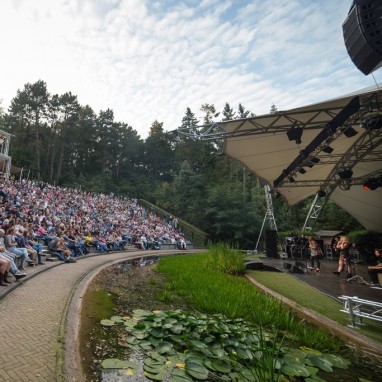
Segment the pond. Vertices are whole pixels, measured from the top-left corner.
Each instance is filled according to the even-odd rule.
[[[125,317],[131,316],[136,309],[151,311],[174,311],[178,309],[193,312],[192,308],[182,299],[174,295],[163,276],[155,272],[155,259],[147,259],[143,262],[126,262],[105,269],[95,278],[84,296],[81,320],[81,337],[80,344],[82,364],[86,375],[86,381],[130,381],[145,382],[150,380],[143,376],[143,354],[138,351],[132,352],[128,347],[116,345],[122,340],[117,328],[100,325],[101,320],[117,316]],[[346,358],[352,357],[351,369],[345,370],[336,369],[334,373],[320,373],[321,378],[326,381],[337,381],[356,382],[362,378],[372,381],[382,380],[380,375],[375,374],[368,363],[358,359],[350,351],[346,353]],[[126,371],[112,370],[104,371],[101,366],[102,360],[115,358],[134,360],[139,366],[139,372],[133,377],[126,375]]]
[[[146,258],[144,262],[133,262],[129,261],[107,268],[99,273],[90,285],[85,294],[83,300],[81,319],[80,356],[87,381],[108,381],[119,380],[110,375],[103,379],[100,363],[102,359],[113,357],[121,357],[125,351],[125,356],[130,355],[126,348],[116,348],[117,332],[110,334],[110,330],[99,324],[101,320],[116,315],[128,316],[137,307],[150,310],[164,310],[189,309],[188,305],[181,299],[169,292],[164,277],[154,271],[156,258]],[[146,377],[141,381],[149,381]]]

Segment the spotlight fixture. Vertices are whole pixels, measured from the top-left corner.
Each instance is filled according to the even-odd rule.
[[[348,127],[343,131],[344,135],[348,138],[350,138],[358,134],[358,132],[351,127],[350,126]]]
[[[307,171],[303,168],[300,168],[298,171],[300,172],[298,173],[305,174],[306,172]]]
[[[316,157],[311,157],[310,159],[313,164],[316,164],[320,162],[320,159]]]
[[[352,178],[353,174],[353,172],[352,170],[348,168],[344,168],[344,169],[339,170],[338,175],[341,179],[347,180]]]
[[[320,189],[317,193],[318,197],[319,197],[321,198],[326,196],[326,192],[324,190]]]
[[[371,178],[366,181],[363,185],[363,189],[365,190],[369,190],[373,191],[377,189],[378,187],[382,187],[382,177],[378,178]]]
[[[333,152],[334,150],[332,147],[328,146],[327,146],[323,148],[322,151],[329,154]]]
[[[292,126],[290,130],[287,133],[287,134],[289,141],[291,141],[295,140],[296,144],[300,144],[302,143],[301,138],[303,133],[303,129],[300,127],[296,127]]]
[[[288,178],[289,182],[293,183],[294,181],[295,183],[295,179],[291,176],[289,177]]]
[[[371,129],[369,130],[380,129],[382,126],[382,116],[378,115],[374,115],[365,120],[363,124],[362,124],[364,128]]]

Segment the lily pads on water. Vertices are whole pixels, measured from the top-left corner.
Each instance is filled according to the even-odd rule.
[[[116,358],[113,358],[109,359],[103,360],[101,364],[102,368],[107,369],[131,369],[132,374],[130,375],[136,374],[137,371],[139,366],[135,363],[130,361],[115,359]]]
[[[268,379],[279,374],[278,380],[300,380],[306,382],[320,382],[319,371],[332,372],[334,368],[346,369],[351,363],[340,356],[324,353],[307,347],[287,348],[275,344],[271,335],[262,329],[255,328],[241,320],[233,320],[220,315],[211,316],[181,311],[165,312],[161,311],[153,312],[138,309],[133,311],[133,317],[114,316],[109,320],[102,320],[101,324],[105,326],[120,325],[125,332],[118,339],[120,345],[139,350],[144,356],[143,367],[145,377],[155,381],[182,382],[212,380],[239,382],[251,382],[261,375]],[[125,361],[110,359],[102,362],[102,368],[125,369],[130,367]],[[264,362],[268,356],[273,358],[273,362]]]

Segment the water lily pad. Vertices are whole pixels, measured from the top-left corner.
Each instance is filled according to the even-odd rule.
[[[323,354],[319,351],[315,349],[310,348],[302,346],[303,347],[300,347],[301,350],[308,354],[315,355],[319,356]]]
[[[125,321],[125,319],[123,317],[119,316],[114,316],[110,318],[110,320],[120,323]]]
[[[163,338],[165,334],[163,330],[160,328],[153,328],[150,332],[151,335],[156,338]]]
[[[129,361],[112,358],[113,359],[109,359],[103,360],[101,364],[102,368],[107,369],[130,369],[135,370],[135,373],[138,369],[138,365],[136,363]]]
[[[173,352],[173,345],[169,342],[165,342],[164,340],[157,348],[156,346],[156,351],[160,353],[160,354],[169,353]]]
[[[227,361],[216,359],[218,360],[213,360],[211,361],[211,365],[212,369],[216,371],[224,374],[229,373],[232,369],[230,365]]]
[[[184,369],[174,369],[172,372],[169,382],[188,382],[193,381],[193,378],[189,375],[188,375]]]
[[[144,350],[153,350],[153,347],[150,341],[139,341],[139,346]]]
[[[112,320],[108,319],[104,319],[102,320],[101,320],[100,324],[104,326],[111,326],[115,325],[116,322]]]
[[[185,329],[185,327],[181,324],[172,324],[170,328],[169,328],[171,332],[175,334],[179,334],[183,332]]]
[[[139,340],[142,340],[149,336],[149,335],[150,334],[145,331],[137,330],[133,330],[132,332],[131,330],[131,335],[135,337]]]
[[[209,372],[207,368],[201,363],[191,362],[187,360],[186,359],[185,370],[186,372],[194,378],[198,380],[206,380],[208,377]]]
[[[296,376],[297,377],[309,377],[310,373],[305,366],[300,363],[291,363],[289,364],[283,364],[281,368],[281,373],[285,374],[286,375],[292,377]]]
[[[294,358],[300,359],[301,360],[306,358],[307,354],[306,352],[300,349],[294,348],[287,348],[289,349],[282,348],[282,351],[285,351],[286,354]]]
[[[165,379],[167,375],[168,374],[164,371],[160,372],[156,374],[148,372],[149,371],[144,371],[144,375],[148,378],[152,380],[159,381],[161,381]]]
[[[308,357],[311,362],[313,366],[315,366],[324,371],[329,372],[333,372],[332,365],[333,367],[332,363],[325,359],[320,357],[314,356],[310,356]]]
[[[324,355],[320,356],[328,361],[335,367],[343,369],[347,369],[351,362],[345,359],[340,356],[331,354],[322,354]]]
[[[133,310],[133,315],[140,318],[149,316],[153,313],[152,312],[140,309],[137,309]]]
[[[157,352],[153,351],[155,352],[151,352],[149,355],[152,359],[163,363],[166,361],[166,358],[162,355]]]

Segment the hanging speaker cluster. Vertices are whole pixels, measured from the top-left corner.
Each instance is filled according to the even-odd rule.
[[[367,75],[374,71],[382,66],[382,0],[354,0],[347,17],[343,25],[343,34],[346,48],[351,59],[357,68],[363,73]]]

